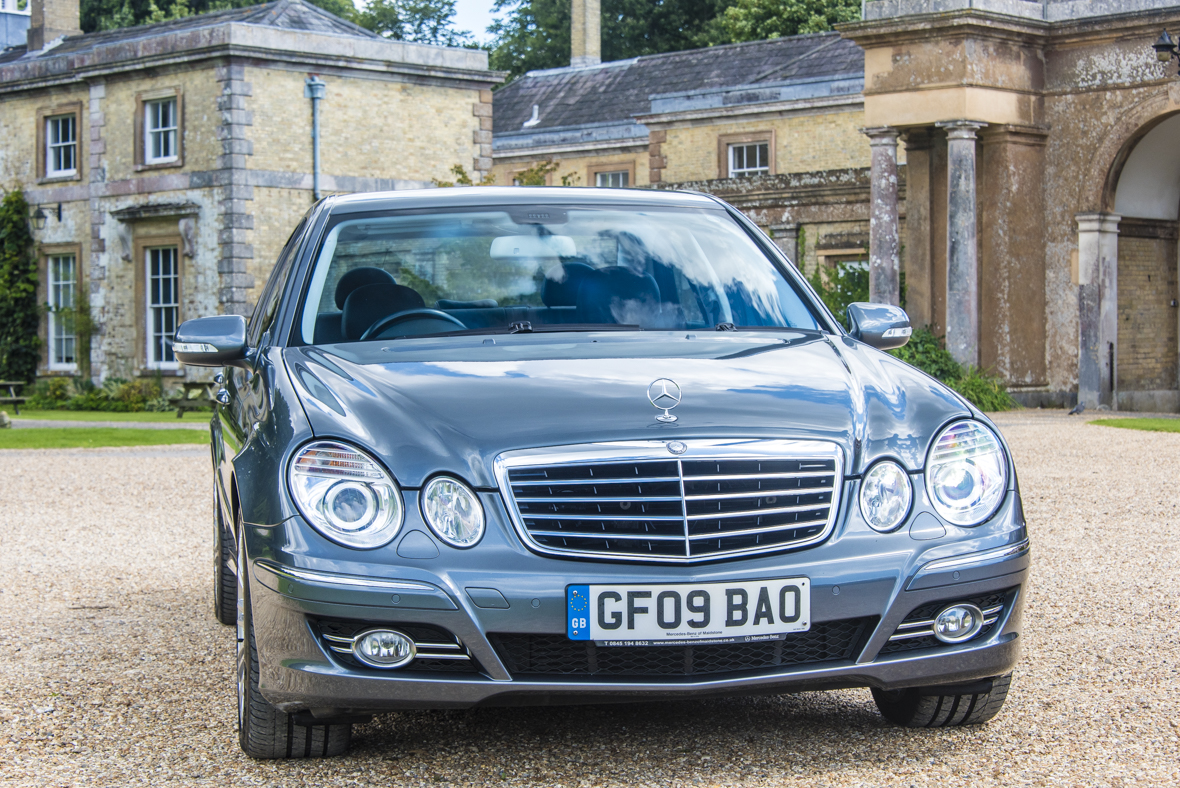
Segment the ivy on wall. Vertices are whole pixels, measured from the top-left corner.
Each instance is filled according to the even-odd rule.
[[[15,190],[5,194],[0,204],[0,380],[32,381],[35,376],[39,359],[40,340],[38,336],[40,309],[37,297],[38,273],[33,239],[29,226],[29,206],[21,191]]]

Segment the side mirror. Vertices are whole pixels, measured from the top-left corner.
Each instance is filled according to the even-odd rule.
[[[173,347],[176,358],[184,364],[193,366],[216,367],[231,366],[248,367],[247,323],[244,317],[236,315],[223,315],[198,318],[186,321],[180,325],[175,335]]]
[[[902,347],[908,342],[912,332],[910,321],[906,312],[899,307],[885,304],[865,303],[852,303],[847,308],[847,312],[851,336],[879,350],[887,350]]]

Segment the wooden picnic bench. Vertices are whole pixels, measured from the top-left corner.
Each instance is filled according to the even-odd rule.
[[[168,397],[176,408],[177,418],[182,418],[185,411],[196,410],[209,407],[215,402],[210,383],[186,381],[182,384],[182,388],[174,391],[174,396]]]
[[[16,415],[20,414],[19,407],[26,402],[27,398],[22,396],[18,396],[16,392],[18,388],[26,385],[26,383],[21,381],[0,381],[0,389],[7,389],[7,396],[0,396],[0,405],[9,404],[13,404]]]

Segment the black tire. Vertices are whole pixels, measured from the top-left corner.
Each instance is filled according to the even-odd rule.
[[[213,549],[214,579],[213,590],[214,612],[216,620],[223,625],[234,625],[237,620],[236,559],[232,535],[226,532],[225,524],[214,481],[214,538]]]
[[[1012,677],[1010,673],[991,680],[990,691],[961,694],[937,694],[938,687],[921,689],[915,688],[893,691],[872,689],[873,698],[881,714],[891,722],[906,727],[943,727],[984,724],[999,713],[1008,693]]]
[[[237,655],[237,682],[239,743],[244,753],[255,759],[274,759],[328,757],[346,753],[351,743],[352,726],[349,722],[306,726],[296,722],[295,717],[279,710],[266,701],[259,691],[258,678],[259,667],[251,617],[248,582],[244,549],[241,545],[242,523],[238,514],[237,522],[239,538],[238,563],[239,571],[236,589]]]

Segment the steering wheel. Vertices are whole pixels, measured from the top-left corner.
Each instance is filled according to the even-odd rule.
[[[464,330],[468,327],[461,321],[449,314],[440,310],[427,308],[416,308],[392,314],[382,318],[371,324],[360,337],[360,341],[376,338],[387,329],[398,324],[417,319],[432,320],[446,323],[457,326]]]

